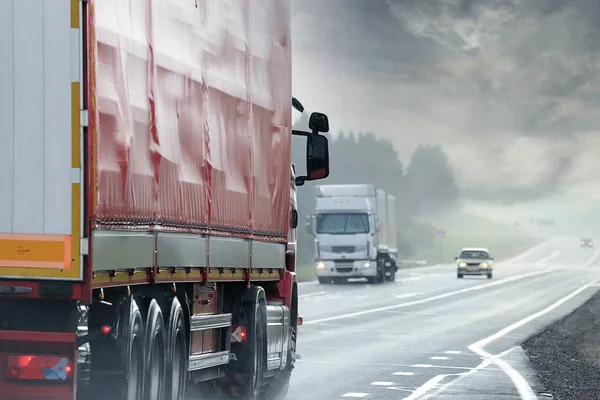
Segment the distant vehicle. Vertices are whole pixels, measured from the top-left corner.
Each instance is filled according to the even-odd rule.
[[[307,216],[307,231],[314,236],[315,252],[316,274],[320,283],[341,282],[346,281],[350,278],[366,278],[370,284],[395,281],[397,253],[396,217],[395,219],[396,197],[374,186],[367,184],[356,184],[352,185],[318,185],[315,189],[316,204],[315,214]]]
[[[593,248],[593,243],[592,239],[586,238],[582,238],[580,242],[580,248],[586,247]]]
[[[464,275],[486,275],[488,279],[492,279],[493,275],[493,258],[489,256],[489,251],[484,248],[463,248],[459,256],[454,258],[457,262],[457,277],[462,279]]]

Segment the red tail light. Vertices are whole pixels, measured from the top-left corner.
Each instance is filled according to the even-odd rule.
[[[245,341],[247,337],[247,334],[245,326],[232,326],[231,331],[231,341],[235,343],[240,343]]]
[[[7,368],[7,377],[11,379],[30,380],[49,380],[68,381],[72,379],[73,375],[73,363],[70,358],[57,356],[23,355],[14,355],[8,357]]]

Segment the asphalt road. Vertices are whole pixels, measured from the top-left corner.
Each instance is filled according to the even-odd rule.
[[[298,352],[301,356],[293,373],[288,400],[340,399],[347,398],[382,399],[424,399],[428,398],[460,400],[523,399],[547,398],[544,389],[519,345],[527,338],[578,307],[599,290],[596,280],[600,278],[600,251],[579,248],[578,239],[552,239],[513,259],[496,263],[492,280],[480,277],[457,279],[454,265],[427,267],[398,271],[395,284],[371,285],[361,282],[339,285],[321,285],[315,282],[301,283],[300,288],[300,315],[305,319],[299,333]]]

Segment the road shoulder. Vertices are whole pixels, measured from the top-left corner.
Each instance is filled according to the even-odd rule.
[[[575,311],[555,323],[545,330],[528,339],[523,345],[533,366],[541,378],[543,384],[555,398],[563,400],[590,400],[600,398],[600,291]]]

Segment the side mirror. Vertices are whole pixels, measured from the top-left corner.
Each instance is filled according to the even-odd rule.
[[[317,180],[326,178],[329,174],[329,152],[328,139],[324,136],[316,135],[312,135],[307,138],[307,153],[306,157],[307,167],[307,172],[308,180]]]
[[[293,108],[294,108],[301,113],[304,112],[304,107],[299,100],[297,100],[294,96],[292,99],[292,104]]]
[[[454,257],[455,260],[459,260],[458,259],[457,255],[456,257]]]
[[[292,134],[307,137],[306,158],[306,165],[307,175],[296,177],[295,182],[297,186],[302,186],[307,181],[323,179],[329,177],[329,150],[328,139],[324,136],[319,135],[319,131],[325,133],[329,131],[328,116],[322,113],[314,112],[310,115],[309,126],[311,133],[298,130],[292,130]],[[295,107],[297,100],[293,99],[292,102]]]
[[[296,209],[292,209],[290,218],[291,218],[290,222],[291,226],[292,229],[296,229],[298,226],[298,214]]]
[[[495,259],[493,257],[489,257],[489,259],[493,261]]]
[[[325,133],[329,132],[329,127],[328,118],[326,114],[321,113],[317,112],[313,112],[310,117],[309,122],[309,128],[313,134],[320,132]]]

